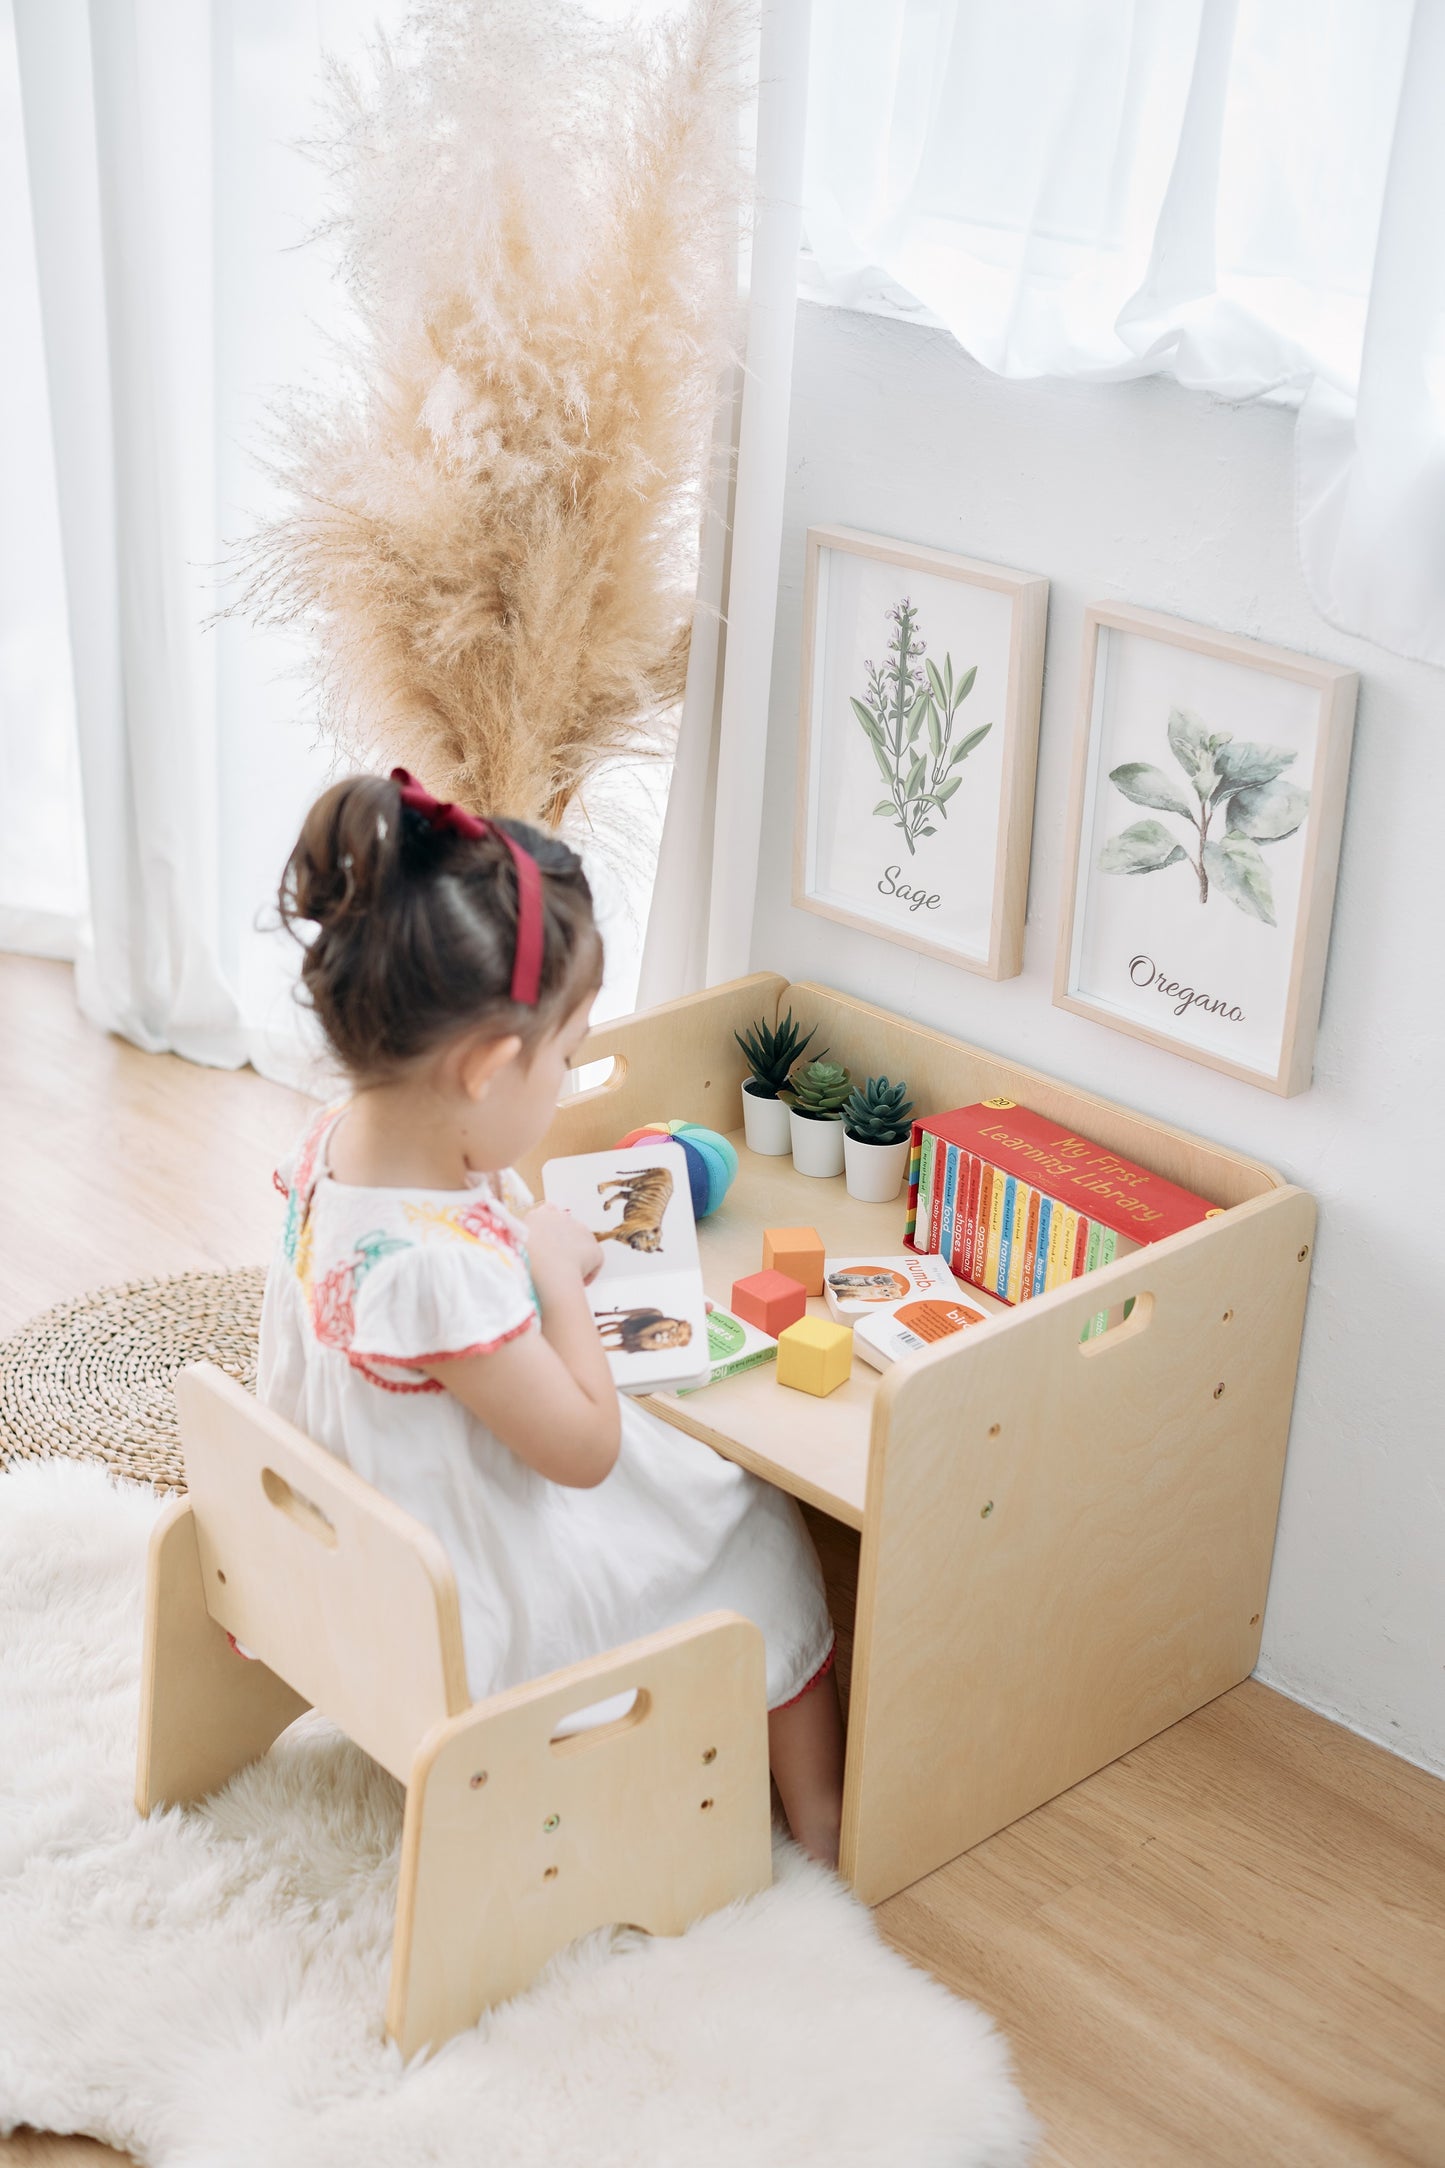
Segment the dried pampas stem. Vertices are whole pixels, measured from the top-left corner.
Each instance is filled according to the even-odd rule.
[[[750,13],[735,0],[693,0],[657,28],[604,24],[557,0],[422,0],[395,44],[378,43],[366,81],[336,68],[322,154],[335,179],[341,272],[356,310],[341,394],[294,396],[278,416],[272,469],[284,488],[283,508],[243,548],[241,610],[265,622],[304,624],[317,648],[324,725],[348,757],[409,765],[439,796],[556,825],[602,762],[619,753],[663,750],[684,683],[701,501],[718,380],[734,327],[736,238],[742,183],[736,147],[739,61]]]

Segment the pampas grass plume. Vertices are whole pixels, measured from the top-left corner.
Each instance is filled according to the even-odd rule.
[[[283,487],[282,507],[242,549],[242,610],[267,623],[302,624],[313,635],[325,726],[348,758],[410,766],[439,797],[557,825],[599,766],[617,753],[664,750],[685,677],[700,512],[718,381],[735,330],[739,61],[751,15],[737,0],[693,0],[655,27],[601,24],[564,0],[420,0],[395,43],[377,42],[363,75],[333,67],[319,153],[333,176],[335,236],[355,326],[341,352],[341,390],[295,394],[277,413],[271,468]]]

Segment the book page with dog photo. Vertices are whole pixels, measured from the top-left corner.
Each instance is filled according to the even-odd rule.
[[[611,1151],[549,1160],[541,1170],[545,1200],[566,1209],[596,1235],[604,1254],[603,1268],[587,1291],[618,1389],[642,1393],[707,1379],[710,1364],[704,1295],[686,1159],[677,1144],[652,1142]]]

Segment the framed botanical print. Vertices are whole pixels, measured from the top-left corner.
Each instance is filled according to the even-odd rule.
[[[1324,975],[1358,685],[1357,673],[1322,661],[1140,609],[1099,604],[1086,612],[1080,724],[1070,824],[1074,855],[1067,876],[1055,982],[1056,1004],[1282,1095],[1308,1087]]]
[[[842,527],[822,527],[808,532],[794,901],[808,909],[994,978],[1013,976],[1021,967],[1048,586],[1046,579]]]

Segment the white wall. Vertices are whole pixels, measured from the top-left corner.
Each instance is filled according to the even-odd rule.
[[[1279,409],[1220,405],[1159,380],[1110,387],[1004,383],[978,368],[939,330],[805,304],[800,307],[754,965],[821,980],[1265,1159],[1318,1197],[1321,1221],[1259,1676],[1417,1761],[1445,1770],[1445,945],[1445,674],[1386,653],[1329,627],[1311,608],[1295,558],[1291,414]],[[1347,663],[1363,675],[1353,767],[1314,1088],[1286,1101],[1054,1008],[1051,991],[1083,605],[1096,597],[1128,600]],[[997,985],[790,905],[804,531],[834,521],[1047,574],[1052,584],[1024,973]]]

